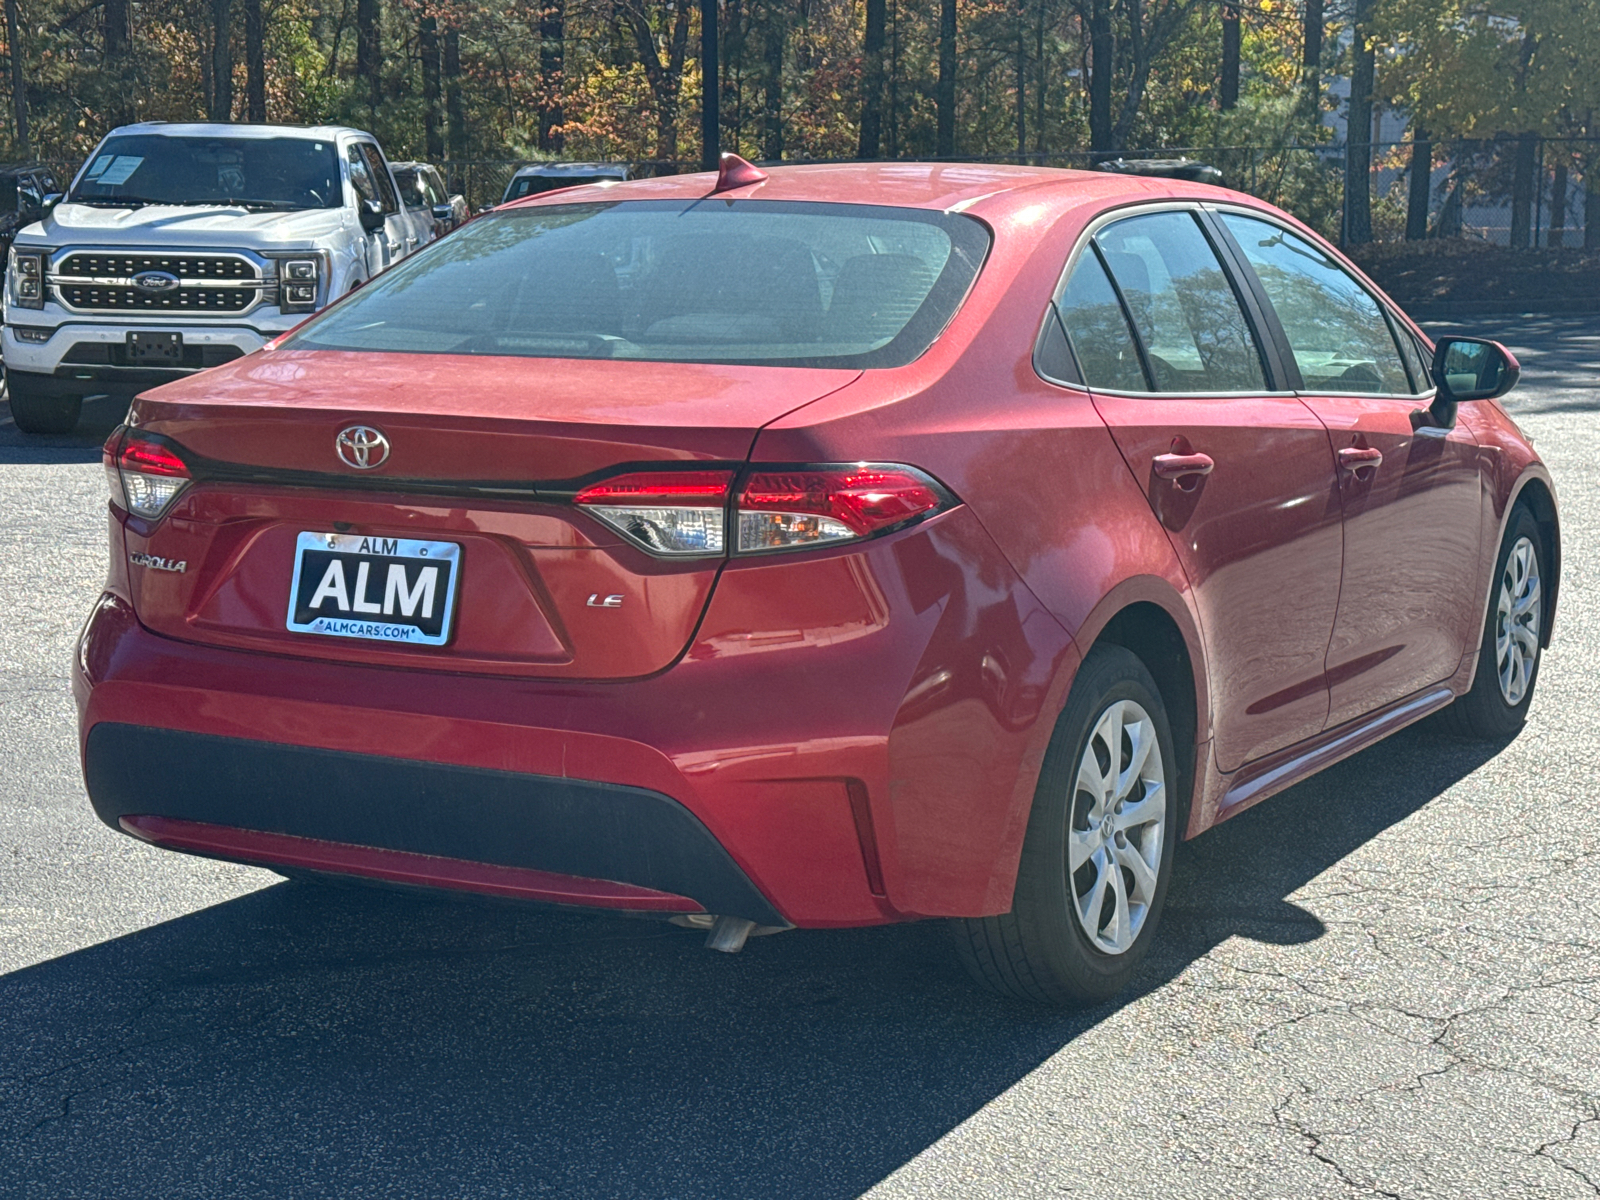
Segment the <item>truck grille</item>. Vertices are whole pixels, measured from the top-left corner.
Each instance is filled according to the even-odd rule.
[[[76,312],[168,312],[238,314],[250,309],[277,280],[265,279],[255,263],[242,255],[189,253],[73,251],[58,260],[50,277],[62,305]],[[135,279],[145,272],[158,272],[178,282],[165,291],[135,286]]]
[[[166,311],[221,312],[238,313],[248,308],[258,293],[253,289],[231,288],[183,288],[162,294],[147,294],[130,286],[124,287],[57,283],[62,302],[68,307],[78,311],[124,311],[135,310]]]

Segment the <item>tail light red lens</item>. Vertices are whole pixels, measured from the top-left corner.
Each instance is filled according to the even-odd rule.
[[[183,460],[169,445],[134,431],[117,430],[105,444],[103,456],[113,503],[134,515],[153,521],[163,515],[191,480],[191,474]]]
[[[952,500],[940,485],[918,470],[898,465],[858,465],[787,470],[755,469],[738,497],[738,551],[748,553],[820,546],[872,536],[947,508]]]
[[[707,556],[724,554],[726,505],[733,478],[732,470],[673,472],[640,472],[615,476],[580,489],[574,501],[648,552],[666,556]]]

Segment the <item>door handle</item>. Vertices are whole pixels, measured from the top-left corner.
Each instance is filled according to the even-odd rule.
[[[1215,465],[1211,457],[1202,453],[1192,453],[1186,454],[1168,453],[1155,456],[1153,460],[1154,473],[1160,478],[1177,482],[1186,491],[1198,486],[1199,478],[1211,473]]]
[[[1379,449],[1367,447],[1348,447],[1338,450],[1337,457],[1340,468],[1355,473],[1358,479],[1370,478],[1383,461],[1383,455]]]

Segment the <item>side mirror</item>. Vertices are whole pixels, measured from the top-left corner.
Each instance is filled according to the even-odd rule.
[[[443,222],[451,221],[453,218],[453,209],[451,204],[448,203],[434,204],[431,208],[432,215],[435,220]]]
[[[1447,429],[1455,427],[1458,403],[1497,398],[1509,392],[1520,378],[1520,366],[1513,354],[1499,343],[1483,339],[1460,337],[1445,337],[1437,342],[1430,374],[1438,390],[1429,411],[1432,425]]]
[[[358,214],[361,227],[368,234],[375,233],[383,228],[385,221],[385,215],[378,201],[369,199],[361,201],[358,207]]]
[[[60,192],[53,192],[45,194],[42,200],[41,209],[42,212],[47,212],[54,208],[64,197],[64,193]]]

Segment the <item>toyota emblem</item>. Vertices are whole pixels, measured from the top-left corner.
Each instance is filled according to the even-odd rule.
[[[377,429],[362,425],[354,425],[341,430],[336,437],[335,446],[338,456],[346,465],[359,470],[373,469],[383,464],[389,456],[390,448],[387,438]]]

